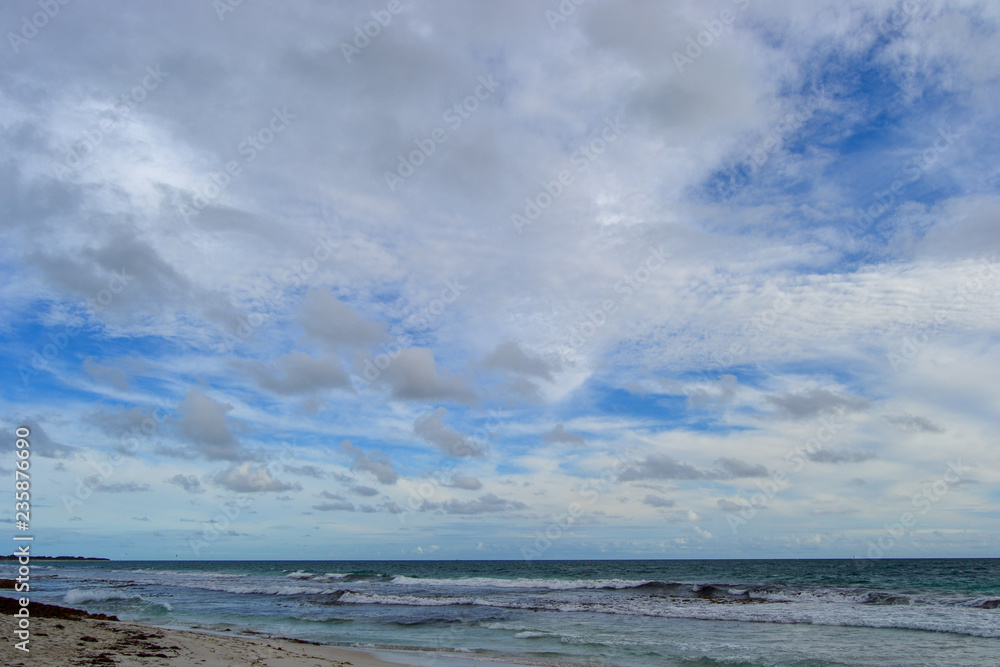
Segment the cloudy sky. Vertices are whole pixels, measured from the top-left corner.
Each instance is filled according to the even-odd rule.
[[[29,428],[32,518],[36,552],[138,558],[624,558],[985,556],[998,554],[1000,288],[998,68],[1000,7],[991,2],[726,0],[677,2],[283,2],[71,3],[16,1],[0,8],[6,43],[0,49],[0,220],[3,477],[13,479],[15,428]]]

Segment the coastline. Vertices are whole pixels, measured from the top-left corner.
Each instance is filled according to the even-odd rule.
[[[468,658],[410,655],[405,651],[377,650],[378,656],[364,650],[334,646],[291,638],[263,635],[253,637],[242,634],[158,626],[128,621],[58,605],[31,603],[29,654],[15,649],[15,618],[7,607],[12,597],[0,597],[0,635],[4,646],[4,664],[14,667],[64,667],[68,664],[115,665],[119,667],[172,666],[229,667],[236,664],[288,667],[313,667],[319,663],[327,667],[417,667],[429,664],[463,667],[470,663]],[[492,665],[514,667],[515,663],[487,659]]]
[[[404,663],[389,663],[362,651],[303,642],[290,639],[251,638],[239,635],[231,636],[187,630],[169,629],[137,623],[83,618],[77,619],[31,618],[30,654],[14,648],[14,618],[5,614],[0,622],[5,656],[4,663],[13,667],[64,667],[69,664],[136,666],[176,666],[227,667],[237,664],[289,667],[313,667],[318,664],[334,667],[398,667]]]

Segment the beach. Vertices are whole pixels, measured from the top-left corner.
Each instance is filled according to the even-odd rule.
[[[421,667],[508,665],[651,667],[726,664],[766,667],[804,665],[995,665],[1000,642],[1000,559],[883,560],[555,561],[159,561],[43,562],[33,567],[31,592],[31,658],[13,648],[14,590],[0,590],[0,626],[9,648],[3,664],[352,665],[406,664]],[[0,575],[14,575],[13,564],[0,563]]]
[[[184,630],[158,628],[140,624],[90,618],[63,618],[39,617],[35,611],[30,622],[30,654],[15,648],[15,619],[9,612],[0,616],[0,632],[4,645],[4,663],[13,667],[64,667],[68,665],[175,666],[230,667],[236,665],[261,665],[285,667],[391,667],[402,663],[388,663],[362,652],[294,640],[229,636]]]

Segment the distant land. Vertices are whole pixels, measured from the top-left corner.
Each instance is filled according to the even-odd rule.
[[[70,556],[57,556],[53,557],[49,556],[37,556],[31,555],[31,561],[44,560],[77,560],[100,561],[109,561],[112,560],[108,558],[96,557]],[[17,560],[18,556],[13,554],[9,555],[0,556],[0,560]]]

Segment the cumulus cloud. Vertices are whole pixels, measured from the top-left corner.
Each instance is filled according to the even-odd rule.
[[[769,473],[765,466],[758,464],[751,464],[736,458],[723,457],[716,461],[716,465],[722,470],[724,474],[730,477],[736,478],[766,477]]]
[[[668,510],[659,514],[667,521],[671,523],[691,522],[704,520],[701,516],[692,510],[688,509],[685,510],[677,509],[675,510]]]
[[[178,474],[166,481],[179,486],[189,493],[203,493],[205,490],[197,476],[191,475]]]
[[[863,410],[870,404],[865,399],[840,392],[834,392],[824,389],[808,389],[795,392],[789,392],[766,396],[765,400],[776,407],[775,414],[785,418],[799,420],[827,414],[833,414],[838,412]]]
[[[619,474],[620,481],[653,480],[657,479],[670,480],[714,480],[765,476],[769,473],[764,466],[750,464],[739,459],[723,457],[717,461],[718,469],[706,469],[680,462],[665,454],[655,453],[647,456],[643,459],[632,463]]]
[[[275,394],[284,395],[308,394],[329,389],[354,389],[348,376],[338,359],[331,357],[315,358],[301,351],[294,351],[270,364],[248,361],[239,362],[235,364],[246,371],[260,387]]]
[[[528,506],[521,502],[503,499],[490,492],[474,500],[462,501],[453,499],[443,503],[439,506],[447,513],[452,514],[468,515],[505,512],[529,509]]]
[[[100,484],[93,487],[94,491],[109,493],[124,493],[147,492],[152,490],[149,484],[143,484],[132,482],[113,482],[115,483]]]
[[[321,479],[327,476],[327,472],[317,466],[309,464],[301,466],[293,466],[286,464],[282,466],[285,471],[295,475],[312,477],[314,478]]]
[[[565,430],[564,425],[560,422],[550,431],[544,434],[542,440],[547,444],[560,444],[583,445],[586,441],[582,436]]]
[[[464,381],[456,377],[439,372],[433,352],[426,348],[406,348],[401,350],[395,360],[381,373],[380,379],[390,385],[392,397],[404,400],[419,400],[423,401],[442,400],[450,400],[467,403],[475,399],[475,394]]]
[[[47,458],[68,458],[80,453],[81,449],[54,440],[36,419],[16,419],[16,428],[22,426],[27,427],[30,432],[29,438],[32,454]],[[13,449],[14,441],[10,439],[8,446]]]
[[[348,439],[340,444],[340,450],[352,458],[350,469],[354,471],[360,471],[372,473],[381,484],[394,485],[399,478],[399,474],[395,470],[388,456],[377,450],[368,455],[362,450],[352,444]]]
[[[198,453],[210,460],[238,461],[248,459],[249,455],[241,446],[231,431],[227,422],[227,415],[234,407],[230,404],[217,401],[207,395],[200,388],[192,388],[178,406],[177,426],[180,435]]]
[[[360,485],[356,485],[350,488],[351,492],[361,496],[370,497],[378,495],[380,493],[377,489],[370,487]]]
[[[749,506],[733,502],[727,499],[719,499],[717,502],[718,506],[725,511],[730,512],[736,512]]]
[[[355,507],[351,502],[344,500],[338,500],[336,501],[326,502],[311,506],[315,509],[321,511],[356,511]]]
[[[86,421],[96,426],[105,434],[114,438],[114,450],[127,455],[133,455],[149,440],[155,437],[163,420],[162,414],[157,410],[148,410],[135,406],[126,408],[121,406],[116,406],[109,408],[102,408],[87,416]]]
[[[479,457],[486,455],[486,447],[470,438],[455,431],[443,423],[442,419],[447,412],[446,408],[436,408],[438,409],[420,415],[414,422],[414,433],[425,440],[438,447],[444,454],[454,457]]]
[[[354,309],[340,300],[328,289],[314,289],[307,293],[300,310],[298,320],[309,337],[331,348],[356,347],[369,346],[386,340],[384,326],[364,319]]]
[[[267,467],[262,465],[254,465],[249,461],[232,465],[228,468],[218,473],[214,478],[216,483],[230,490],[241,493],[254,492],[265,492],[295,490],[301,490],[301,485],[286,483],[273,478]]]
[[[675,501],[671,499],[667,499],[653,494],[649,494],[643,499],[643,503],[652,507],[661,508],[669,508],[675,506]]]
[[[559,371],[562,366],[558,360],[548,361],[539,356],[527,354],[516,342],[508,341],[500,343],[485,359],[483,363],[486,368],[500,370],[512,373],[531,376],[549,381],[553,381],[553,373]]]
[[[821,448],[814,451],[807,452],[806,455],[811,461],[822,463],[854,463],[861,462],[876,458],[875,454],[868,451],[853,449],[834,450],[826,448]]]
[[[657,479],[697,480],[712,479],[718,478],[719,472],[698,468],[689,464],[679,462],[666,454],[650,454],[640,461],[634,462],[625,468],[619,475],[619,480],[626,481]]]
[[[899,430],[906,432],[922,432],[939,434],[945,432],[944,428],[923,417],[905,414],[899,415],[888,415],[884,418],[891,424]]]
[[[89,357],[83,361],[82,369],[92,378],[98,382],[104,382],[122,391],[128,391],[130,388],[128,371],[120,365],[104,364],[99,363]]]
[[[478,490],[482,488],[482,482],[478,479],[474,477],[455,474],[452,476],[449,487],[467,490]]]

